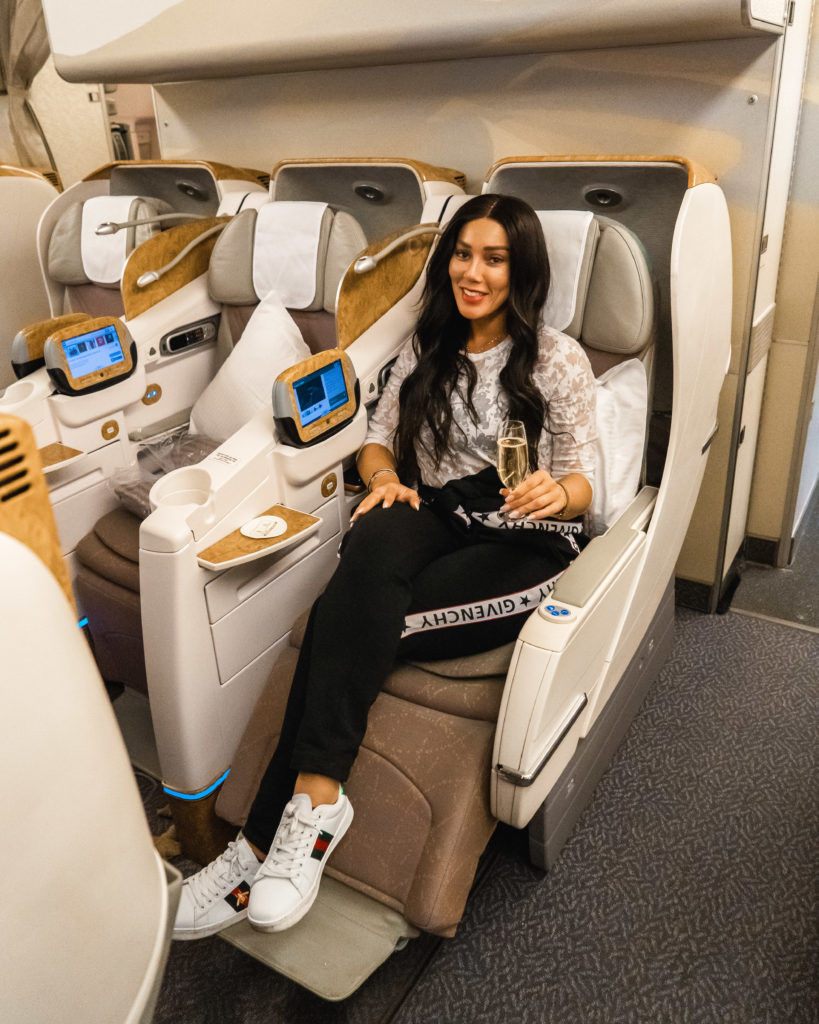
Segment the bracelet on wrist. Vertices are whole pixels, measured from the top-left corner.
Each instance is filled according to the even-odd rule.
[[[565,486],[558,481],[554,481],[561,490],[562,490],[566,500],[563,507],[556,515],[557,518],[565,518],[570,502],[569,494]]]
[[[371,492],[373,482],[379,474],[389,473],[393,475],[398,479],[398,476],[395,470],[388,467],[384,467],[376,470],[371,474],[367,484],[367,491]]]

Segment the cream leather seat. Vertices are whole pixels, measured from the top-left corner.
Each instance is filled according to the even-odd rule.
[[[53,184],[40,174],[31,170],[0,164],[0,215],[4,228],[0,241],[0,264],[3,268],[3,277],[0,286],[0,322],[3,326],[3,332],[0,336],[0,392],[15,379],[10,363],[12,342],[16,329],[21,325],[47,317],[49,313],[48,299],[42,280],[37,256],[36,237],[37,225],[42,214],[58,193]]]
[[[607,367],[599,378],[598,409],[607,411],[609,449],[598,452],[606,476],[595,480],[597,534],[524,624],[514,648],[475,662],[401,666],[373,706],[369,730],[349,784],[357,814],[352,829],[330,864],[314,910],[295,928],[276,936],[258,935],[241,923],[222,935],[282,972],[330,998],[343,998],[418,926],[444,935],[456,928],[478,855],[497,820],[529,831],[535,862],[552,862],[667,654],[673,622],[673,572],[702,478],[730,349],[731,271],[730,232],[724,195],[706,173],[665,157],[608,160],[546,157],[506,163],[487,180],[487,190],[544,198],[533,207],[555,204],[562,183],[572,208],[591,174],[625,179],[630,201],[622,216],[642,235],[658,273],[658,343],[655,376],[672,385],[673,413],[646,485],[640,486],[649,379],[641,359],[613,360],[650,351],[652,294],[641,247],[625,228],[591,219],[569,271],[571,304],[553,326],[575,331]],[[185,845],[188,854],[204,863],[221,850],[216,840],[241,822],[273,745],[296,654],[294,624],[330,575],[349,512],[336,487],[344,465],[366,437],[366,411],[361,408],[343,429],[298,450],[278,440],[270,410],[264,410],[218,451],[194,468],[175,470],[140,532],[140,580],[151,703],[163,779]],[[461,198],[449,195],[445,207],[425,208],[422,226],[387,245],[375,242],[342,282],[336,319],[340,345],[352,360],[364,401],[375,400],[389,363],[413,332],[432,238]],[[322,529],[278,555],[264,548],[236,566],[215,563],[212,552],[276,502],[315,516]],[[618,472],[621,437],[632,438],[627,479]],[[620,254],[617,273],[605,273],[604,253]],[[453,800],[451,778],[464,790],[463,800]],[[401,812],[382,815],[395,802]],[[478,768],[461,774],[467,760]]]
[[[12,341],[11,365],[18,380],[44,365],[43,349],[46,339],[60,328],[78,324],[84,319],[100,316],[123,316],[124,308],[120,287],[123,269],[129,256],[139,245],[160,233],[163,224],[179,223],[184,217],[175,217],[171,206],[164,201],[146,196],[99,195],[69,205],[55,223],[47,246],[45,271],[47,278],[64,289],[64,311],[54,317],[37,320],[20,327]],[[115,232],[97,234],[102,225],[135,221],[143,222]]]
[[[2,805],[8,828],[0,860],[6,878],[20,877],[20,844],[25,845],[25,884],[9,884],[3,905],[4,973],[0,994],[0,1019],[20,1024],[150,1022],[166,961],[181,882],[179,872],[161,861],[154,848],[131,767],[102,681],[77,623],[32,431],[22,420],[0,414],[0,548],[0,636],[4,665],[0,686],[0,760],[3,790]],[[48,569],[59,572],[64,590]]]
[[[281,201],[239,212],[222,232],[213,250],[207,283],[212,300],[221,304],[237,343],[220,370],[191,409],[191,432],[211,440],[210,446],[193,446],[200,454],[216,448],[263,407],[269,407],[272,382],[281,371],[311,353],[335,344],[335,298],[342,275],[367,242],[353,217],[333,211],[326,203]],[[139,536],[140,517],[121,506],[103,516],[77,546],[78,571],[74,587],[87,616],[98,664],[104,677],[147,693],[140,609]]]

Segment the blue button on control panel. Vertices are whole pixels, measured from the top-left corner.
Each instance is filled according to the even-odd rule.
[[[576,616],[569,608],[560,604],[544,602],[540,605],[538,610],[540,615],[544,618],[559,622],[566,622],[573,621]]]

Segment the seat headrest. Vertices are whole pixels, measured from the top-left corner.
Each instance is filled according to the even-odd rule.
[[[266,202],[259,210],[244,210],[235,216],[222,233],[214,248],[209,267],[209,292],[215,301],[233,305],[253,305],[271,291],[275,291],[285,306],[294,310],[334,312],[339,284],[349,265],[367,244],[363,231],[355,218],[342,211],[334,212],[327,204],[307,201]]]
[[[544,323],[575,338],[579,338],[592,267],[600,230],[592,213],[579,211],[537,211],[537,215],[543,227],[550,267],[550,287],[543,313]]]
[[[68,207],[56,223],[49,242],[47,262],[49,275],[58,282],[67,285],[83,285],[91,283],[110,288],[118,288],[125,262],[133,249],[161,230],[159,224],[142,224],[129,226],[110,234],[97,235],[97,227],[106,222],[122,223],[137,220],[147,220],[173,211],[169,203],[149,197],[104,195],[93,197]]]
[[[654,287],[644,249],[637,238],[628,229],[611,220],[600,218],[601,233],[587,297],[582,329],[582,340],[589,348],[625,356],[638,355],[652,339],[654,328]]]
[[[653,285],[644,250],[635,236],[620,223],[582,211],[537,211],[543,227],[551,268],[551,283],[543,314],[544,322],[583,342],[588,348],[625,357],[639,354],[651,340],[654,320]]]

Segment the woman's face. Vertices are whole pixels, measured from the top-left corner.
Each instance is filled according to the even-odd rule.
[[[449,265],[449,273],[458,310],[461,315],[472,322],[473,332],[476,327],[498,321],[497,327],[505,329],[505,308],[509,294],[509,274],[510,256],[507,232],[498,222],[486,217],[467,222],[461,229]]]

